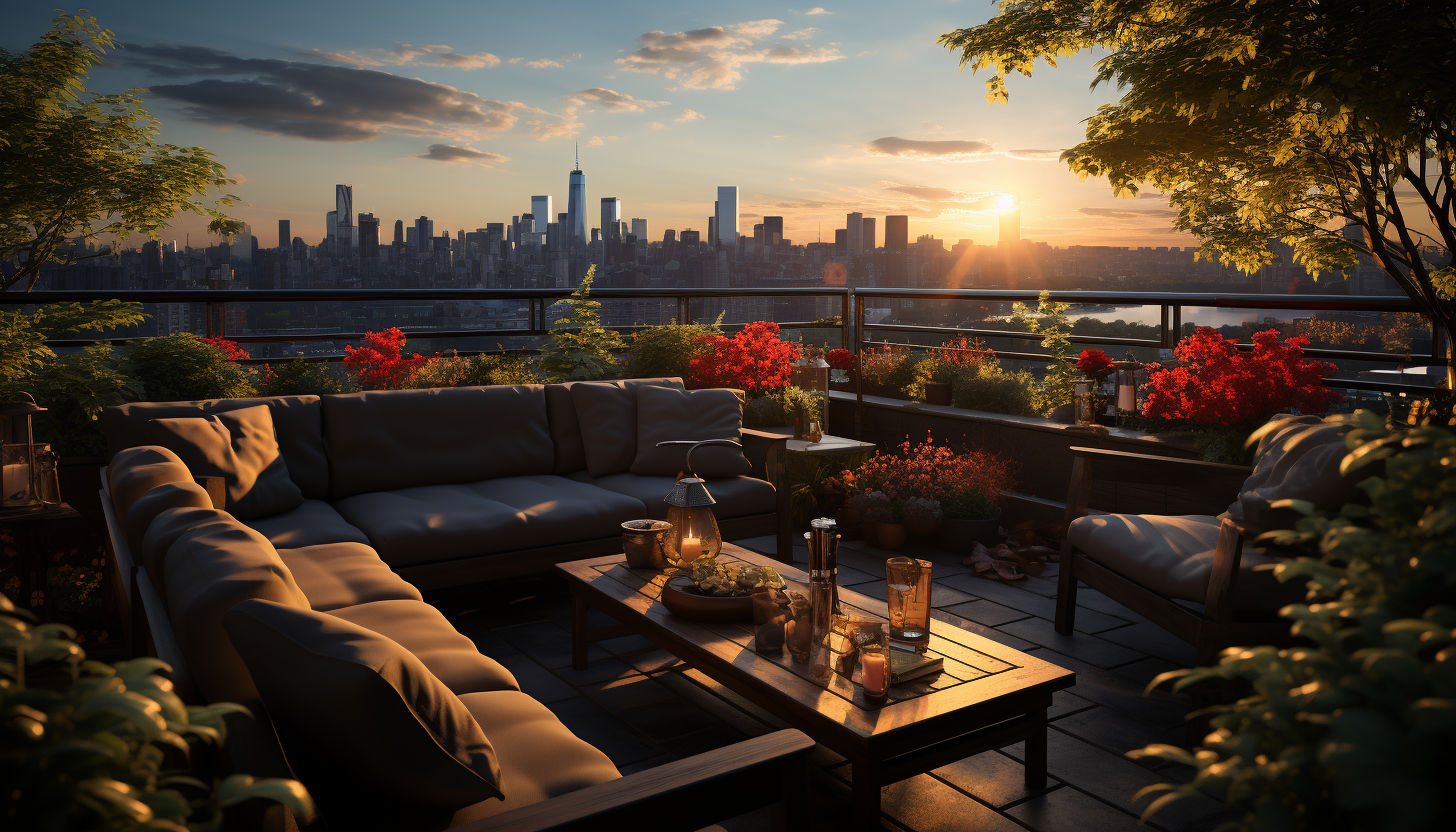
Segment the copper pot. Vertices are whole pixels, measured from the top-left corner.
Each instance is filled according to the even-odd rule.
[[[659,520],[635,520],[622,523],[623,550],[626,557],[628,567],[634,569],[664,569],[675,556],[669,537],[673,527],[671,523]]]

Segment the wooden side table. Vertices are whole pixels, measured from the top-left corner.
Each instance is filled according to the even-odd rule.
[[[789,439],[787,443],[785,481],[792,486],[827,476],[837,476],[841,470],[857,467],[877,450],[877,444],[826,433],[818,443],[801,440]],[[808,518],[798,517],[803,505],[794,510],[796,522],[807,522]],[[792,434],[792,429],[777,429],[772,432]],[[818,502],[816,497],[811,513],[818,510]],[[800,493],[800,489],[795,488],[793,493]]]
[[[43,622],[50,622],[50,593],[44,591],[47,587],[46,565],[38,555],[33,534],[29,525],[34,523],[72,519],[81,515],[68,504],[63,502],[53,506],[44,506],[33,508],[10,508],[0,509],[0,528],[11,530],[15,535],[14,545],[19,562],[17,570],[21,585],[16,605],[24,609],[30,609]],[[37,604],[34,594],[39,589],[43,591],[42,600]]]

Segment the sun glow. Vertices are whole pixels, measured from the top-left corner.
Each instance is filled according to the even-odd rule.
[[[1016,208],[1016,198],[1010,194],[1000,194],[995,197],[994,206],[996,211],[1002,213],[1010,211]]]

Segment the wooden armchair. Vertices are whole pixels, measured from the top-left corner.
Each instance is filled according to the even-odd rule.
[[[1249,572],[1254,563],[1269,562],[1268,557],[1243,553],[1243,529],[1231,519],[1217,517],[1237,496],[1253,468],[1074,446],[1074,458],[1066,512],[1066,533],[1061,555],[1055,626],[1058,633],[1072,634],[1079,580],[1197,647],[1198,664],[1212,664],[1221,649],[1231,645],[1272,643],[1288,639],[1288,623],[1271,612],[1269,599],[1289,595],[1288,587],[1263,586],[1264,605],[1252,610],[1235,602],[1238,581],[1272,583],[1272,575]],[[1162,518],[1148,515],[1120,515],[1088,516],[1093,481],[1127,482],[1182,488],[1188,501],[1209,514]],[[1125,524],[1099,537],[1091,525]],[[1140,547],[1151,554],[1139,562],[1124,549]],[[1202,603],[1202,611],[1177,601]],[[1172,542],[1152,539],[1165,531]],[[1106,545],[1121,536],[1124,546]]]

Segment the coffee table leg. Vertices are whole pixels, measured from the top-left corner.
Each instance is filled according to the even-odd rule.
[[[588,643],[587,636],[587,613],[588,607],[584,598],[573,592],[572,660],[573,668],[577,670],[585,670],[587,666]]]
[[[853,827],[863,830],[881,830],[880,814],[881,798],[881,786],[876,768],[870,765],[855,763],[852,767],[852,793]]]
[[[1033,790],[1045,788],[1047,776],[1047,732],[1046,709],[1041,709],[1039,713],[1032,713],[1033,718],[1037,720],[1037,726],[1024,742],[1025,753],[1024,768],[1025,784],[1027,788]]]

